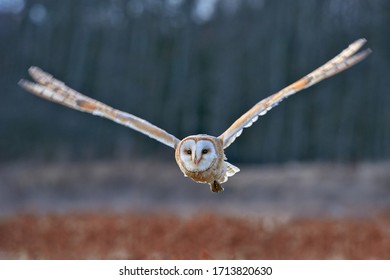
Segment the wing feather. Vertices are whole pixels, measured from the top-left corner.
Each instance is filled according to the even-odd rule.
[[[44,71],[37,67],[29,67],[29,73],[37,83],[35,83],[25,80],[20,80],[19,85],[26,90],[40,97],[66,106],[79,111],[90,113],[94,115],[106,118],[133,129],[150,137],[170,147],[175,148],[179,140],[174,136],[154,125],[140,118],[125,112],[117,110],[103,103],[86,96],[70,88],[63,83]]]
[[[219,136],[223,141],[223,146],[225,150],[236,138],[240,136],[244,128],[250,127],[256,120],[257,122],[259,116],[263,116],[270,110],[277,105],[284,99],[323,80],[349,68],[362,60],[370,54],[371,50],[367,49],[355,54],[367,41],[364,39],[358,39],[350,45],[338,55],[323,65],[297,81],[293,83],[276,93],[262,100],[256,104],[248,111],[233,123],[224,133]]]

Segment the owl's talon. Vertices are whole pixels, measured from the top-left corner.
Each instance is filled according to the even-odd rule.
[[[215,181],[211,184],[210,185],[210,190],[213,192],[217,192],[215,193],[222,192],[224,191],[224,189],[221,185],[221,184],[216,181]]]

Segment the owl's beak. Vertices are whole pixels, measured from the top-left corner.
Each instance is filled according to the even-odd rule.
[[[192,159],[193,163],[196,165],[198,165],[201,159],[200,157],[198,160],[195,154]]]

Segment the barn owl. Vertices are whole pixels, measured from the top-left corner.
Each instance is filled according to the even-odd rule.
[[[276,93],[260,101],[234,122],[227,130],[217,137],[204,134],[188,136],[181,140],[162,129],[140,118],[128,113],[120,111],[82,94],[68,87],[62,82],[37,67],[29,67],[29,73],[36,83],[25,80],[20,80],[19,85],[26,90],[38,96],[74,109],[109,119],[146,135],[174,149],[176,162],[184,175],[199,183],[209,184],[212,192],[223,192],[221,184],[226,182],[228,178],[239,172],[239,168],[227,162],[224,150],[232,144],[241,134],[244,128],[248,128],[261,116],[265,114],[284,99],[296,93],[338,73],[345,70],[364,59],[371,52],[370,48],[356,53],[365,43],[366,39],[359,39],[351,44],[338,55],[317,69]]]

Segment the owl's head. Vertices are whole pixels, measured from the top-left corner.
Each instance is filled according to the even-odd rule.
[[[176,158],[180,167],[180,165],[190,172],[201,172],[206,170],[210,168],[217,160],[219,156],[218,151],[214,137],[206,135],[196,135],[187,137],[180,142],[177,148],[176,154]]]

